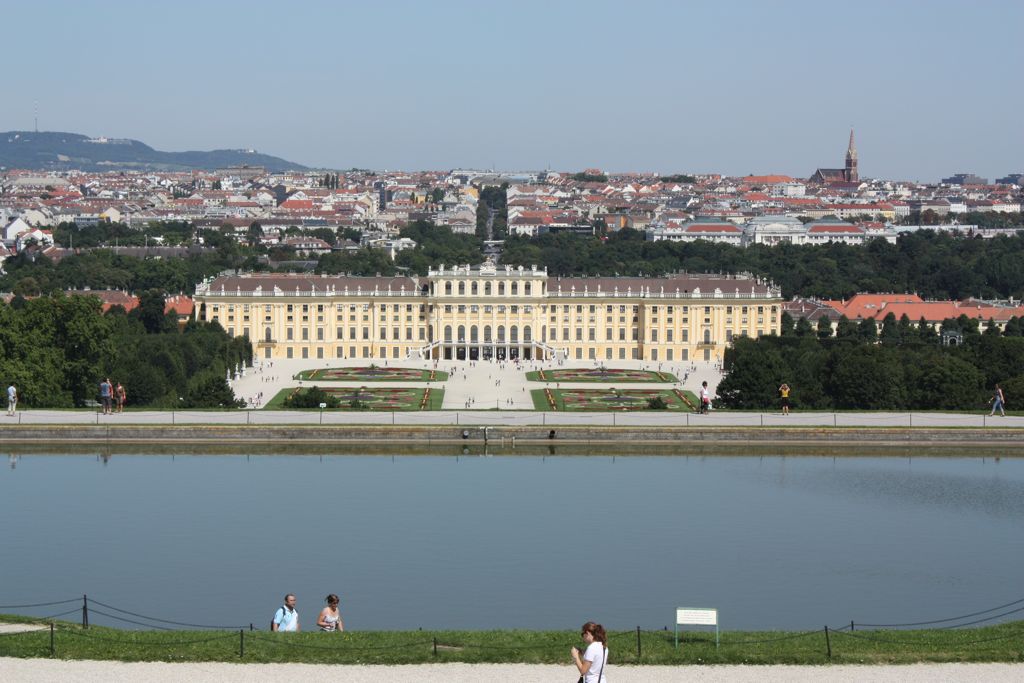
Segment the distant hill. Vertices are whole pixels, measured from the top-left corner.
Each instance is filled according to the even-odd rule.
[[[105,138],[91,138],[75,133],[11,131],[0,133],[0,167],[39,170],[65,170],[78,169],[88,171],[142,170],[165,171],[212,170],[218,168],[241,165],[262,166],[273,172],[306,170],[307,167],[250,150],[227,150],[172,152],[157,151],[137,140]]]

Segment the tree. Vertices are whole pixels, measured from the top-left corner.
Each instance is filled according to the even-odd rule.
[[[794,321],[792,316],[787,311],[782,311],[780,322],[781,334],[783,336],[791,336],[794,332]]]
[[[183,408],[245,408],[245,402],[236,399],[224,376],[220,376],[211,371],[207,371],[197,375],[190,380],[184,398]]]
[[[878,333],[877,325],[873,317],[870,317],[862,320],[857,327],[857,335],[860,340],[871,343],[877,341]]]
[[[920,340],[929,343],[938,343],[939,339],[937,334],[931,324],[930,324],[923,315],[918,322],[918,335]]]
[[[915,335],[912,322],[907,314],[905,313],[899,318],[898,329],[899,337],[901,342],[907,342],[912,340]]]
[[[285,399],[284,404],[285,408],[300,409],[319,409],[321,403],[326,404],[326,407],[330,409],[338,408],[340,405],[340,401],[336,396],[320,389],[317,385],[303,391],[301,390],[293,394]]]
[[[165,312],[165,300],[163,291],[156,289],[151,289],[144,292],[139,296],[138,317],[149,334],[172,331],[174,324],[168,325],[168,318]]]
[[[34,297],[40,295],[40,286],[34,277],[24,277],[18,281],[12,290],[15,295],[23,297]]]
[[[804,317],[800,317],[796,324],[795,333],[797,337],[806,337],[813,336],[814,332],[814,329],[808,320]]]
[[[849,320],[845,315],[841,315],[837,323],[836,337],[840,339],[852,339],[857,337],[858,333],[858,328],[857,324]]]
[[[261,245],[264,232],[262,226],[258,221],[254,221],[249,227],[247,231],[247,241],[250,247],[255,247]]]
[[[899,325],[894,313],[890,312],[884,317],[880,338],[881,343],[889,345],[897,345],[901,343],[902,339],[900,332]]]
[[[847,351],[838,349],[833,353],[827,387],[836,407],[844,409],[901,410],[907,403],[902,366],[894,350],[875,345],[858,345]]]
[[[830,317],[823,315],[818,319],[817,330],[817,336],[821,339],[830,338],[833,333]]]

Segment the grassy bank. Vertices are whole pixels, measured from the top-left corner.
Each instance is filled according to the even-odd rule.
[[[56,658],[132,661],[192,661],[404,664],[456,662],[479,663],[566,663],[570,646],[580,644],[577,631],[407,631],[277,634],[260,631],[127,631],[95,626],[87,629],[65,622],[57,622],[53,639]],[[676,650],[672,631],[641,631],[639,639],[636,631],[610,631],[611,663],[620,665],[721,664],[781,664],[963,662],[1024,662],[1024,620],[978,629],[911,631],[830,631],[827,642],[824,629],[810,632],[723,632],[717,649],[712,633],[687,633]],[[27,657],[51,657],[51,632],[46,630],[0,636],[0,656]],[[3,617],[2,621],[27,620]]]

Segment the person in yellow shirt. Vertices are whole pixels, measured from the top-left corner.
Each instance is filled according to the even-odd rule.
[[[789,400],[790,388],[788,384],[784,383],[778,389],[781,399],[782,411],[783,415],[789,415]]]

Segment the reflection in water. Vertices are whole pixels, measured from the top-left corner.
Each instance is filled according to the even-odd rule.
[[[779,467],[777,484],[784,488],[787,484],[807,490],[830,494],[841,500],[883,502],[902,506],[912,505],[952,512],[977,512],[1000,518],[1024,517],[1024,481],[1002,478],[997,471],[986,472],[983,477],[981,472],[933,472],[931,462],[920,459],[908,462],[902,471],[887,466],[867,467],[846,467],[828,470],[802,470],[785,477],[785,458]]]
[[[805,628],[844,621],[893,623],[964,614],[1020,597],[1019,567],[1024,563],[1024,460],[928,458],[636,456],[605,449],[600,457],[576,458],[585,447],[547,444],[511,455],[497,446],[459,442],[438,455],[333,456],[322,451],[287,455],[152,455],[115,446],[84,456],[29,455],[28,465],[0,475],[0,518],[19,521],[5,527],[3,577],[9,604],[35,603],[82,593],[143,613],[194,623],[261,623],[284,591],[296,591],[307,629],[320,607],[317,597],[332,589],[346,596],[346,624],[356,628],[562,628],[577,621],[581,595],[602,595],[602,622],[617,628],[660,628],[678,605],[703,604],[719,608],[730,628]],[[95,468],[117,453],[117,467]],[[10,453],[11,471],[26,457]]]

